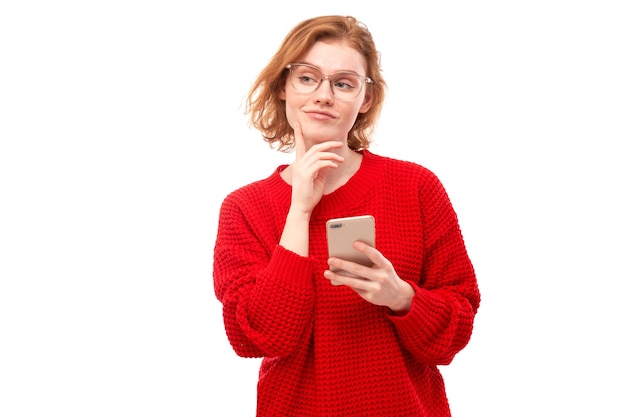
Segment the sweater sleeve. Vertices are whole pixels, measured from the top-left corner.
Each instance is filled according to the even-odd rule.
[[[287,250],[277,244],[277,240],[269,223],[246,217],[240,207],[230,197],[222,203],[214,252],[213,273],[215,294],[223,306],[223,318],[227,336],[235,352],[241,357],[276,357],[289,355],[311,331],[314,300],[312,277],[312,261]]]
[[[465,347],[469,341],[473,330],[474,318],[480,303],[480,296],[474,269],[468,255],[456,215],[446,192],[437,177],[431,173],[420,188],[421,212],[424,240],[424,248],[420,278],[416,281],[408,281],[416,291],[409,312],[402,316],[389,315],[397,330],[403,346],[416,357],[419,361],[433,365],[449,364],[457,353]]]

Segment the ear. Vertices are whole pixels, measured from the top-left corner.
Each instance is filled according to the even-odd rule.
[[[284,81],[282,85],[279,92],[279,99],[286,101],[286,80]]]
[[[371,108],[373,101],[373,96],[370,92],[366,92],[365,98],[364,99],[359,110],[359,113],[365,113]]]

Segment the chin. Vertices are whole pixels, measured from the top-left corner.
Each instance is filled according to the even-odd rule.
[[[335,129],[313,128],[309,127],[309,128],[303,130],[303,136],[309,141],[316,143],[321,143],[329,141],[343,141],[347,136],[347,132],[339,132]]]

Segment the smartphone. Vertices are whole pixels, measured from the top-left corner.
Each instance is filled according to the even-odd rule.
[[[369,266],[373,263],[363,254],[353,248],[353,242],[359,240],[371,246],[375,247],[375,220],[373,216],[369,215],[362,215],[353,217],[337,218],[331,219],[326,222],[326,232],[329,257],[335,257]],[[336,270],[331,267],[331,270]]]

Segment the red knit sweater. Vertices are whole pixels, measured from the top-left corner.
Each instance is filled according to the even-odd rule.
[[[278,245],[290,203],[291,187],[280,178],[281,165],[270,177],[235,190],[222,203],[215,247],[213,276],[215,292],[223,307],[225,330],[235,352],[242,357],[263,357],[258,381],[257,416],[314,417],[334,416],[383,417],[423,416],[450,416],[443,380],[437,366],[448,363],[469,341],[480,298],[474,271],[466,250],[455,212],[441,183],[432,172],[419,165],[376,155],[365,150],[361,168],[345,185],[320,200],[310,220],[310,256],[302,257]],[[328,218],[372,214],[376,221],[376,246],[392,263],[398,275],[412,285],[416,291],[410,311],[402,316],[394,315],[391,310],[367,302],[347,286],[333,286],[323,275],[328,257],[324,225]]]

